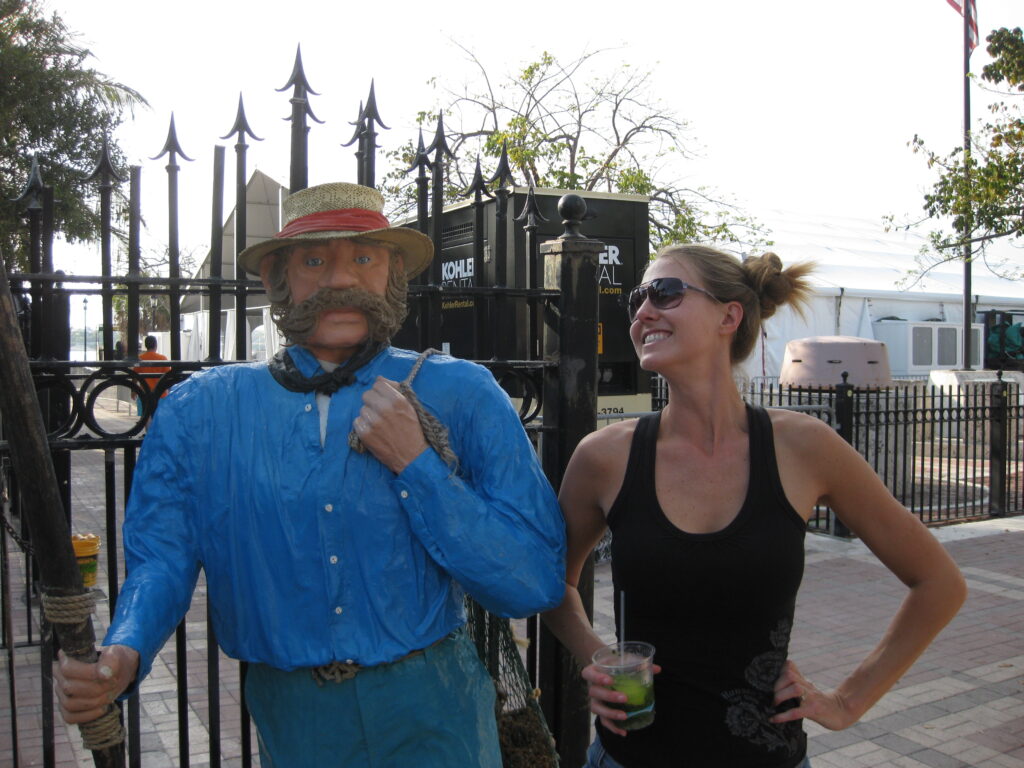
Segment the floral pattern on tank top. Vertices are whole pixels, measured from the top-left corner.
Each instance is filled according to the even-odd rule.
[[[778,709],[770,704],[775,682],[778,678],[786,661],[788,645],[792,624],[791,620],[782,618],[769,636],[772,650],[755,656],[744,671],[744,678],[751,687],[723,691],[720,697],[728,703],[725,715],[725,722],[732,735],[772,751],[781,750],[793,755],[800,746],[801,729],[798,721],[781,724],[771,723],[769,719],[777,713]]]

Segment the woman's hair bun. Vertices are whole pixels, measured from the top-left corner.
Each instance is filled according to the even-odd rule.
[[[805,278],[813,269],[813,263],[800,263],[784,269],[781,259],[774,252],[767,252],[761,255],[747,257],[742,263],[745,281],[758,298],[762,320],[771,317],[779,307],[788,304],[800,305],[806,303],[810,295],[810,286]]]

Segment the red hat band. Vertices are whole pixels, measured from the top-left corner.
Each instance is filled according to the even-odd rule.
[[[361,232],[389,228],[389,220],[379,212],[360,208],[351,208],[318,212],[299,217],[290,222],[274,237],[279,239],[284,238],[292,238],[305,233],[330,231],[345,232]]]

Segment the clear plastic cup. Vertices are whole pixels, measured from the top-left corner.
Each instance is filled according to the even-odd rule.
[[[642,729],[654,721],[653,657],[656,649],[649,643],[631,641],[608,645],[593,653],[592,661],[599,670],[613,678],[612,689],[627,695],[624,703],[607,702],[608,706],[626,711],[627,719],[615,722],[621,729],[629,731]]]

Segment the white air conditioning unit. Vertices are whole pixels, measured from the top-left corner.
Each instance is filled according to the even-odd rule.
[[[964,369],[962,323],[940,322],[921,322],[894,320],[882,320],[872,323],[875,339],[884,342],[888,348],[890,368],[893,376],[924,375],[935,369]],[[983,341],[983,324],[971,324],[971,368],[982,368]]]

